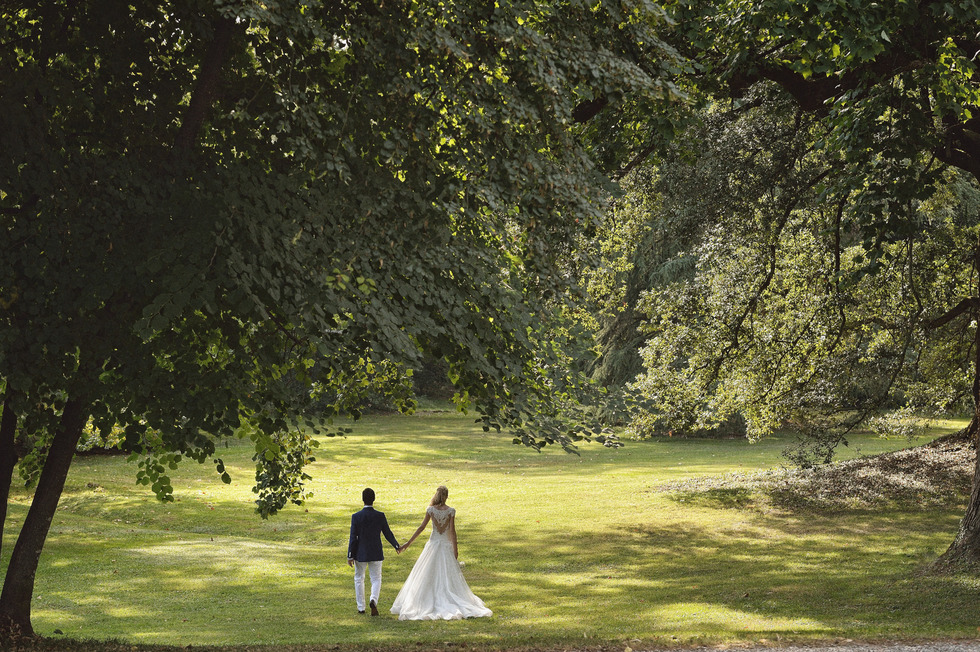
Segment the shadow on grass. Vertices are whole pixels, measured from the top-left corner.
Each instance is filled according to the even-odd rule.
[[[546,447],[540,452],[512,443],[513,437],[505,432],[484,432],[468,418],[455,415],[443,419],[410,421],[413,417],[396,417],[410,424],[411,437],[405,437],[406,425],[378,427],[375,423],[356,424],[354,433],[347,438],[323,439],[315,453],[318,464],[340,464],[373,456],[403,464],[428,467],[446,472],[453,472],[462,468],[487,475],[511,472],[533,477],[572,470],[576,464],[586,464],[594,475],[618,470],[633,459],[665,461],[668,467],[663,471],[669,476],[687,476],[692,465],[710,472],[729,470],[729,454],[733,451],[750,469],[763,468],[780,463],[785,440],[775,436],[761,443],[752,443],[744,439],[720,440],[682,440],[665,438],[626,442],[623,448],[611,449],[595,443],[581,442],[577,454],[566,452],[555,446]]]
[[[949,530],[955,519],[933,515],[894,513],[845,519],[812,517],[751,519],[742,524],[714,531],[678,524],[663,526],[632,525],[619,531],[569,539],[557,530],[544,538],[557,542],[550,550],[537,550],[541,560],[538,573],[527,574],[500,593],[501,597],[520,586],[538,599],[549,595],[552,610],[559,607],[569,613],[605,611],[623,632],[635,632],[638,636],[678,634],[730,637],[745,632],[791,635],[847,632],[879,636],[901,636],[905,632],[975,634],[977,622],[973,607],[980,591],[975,578],[950,579],[920,576],[916,571],[933,558],[936,528]],[[496,542],[518,556],[523,548],[519,543]],[[488,584],[492,591],[501,578],[490,577]],[[577,586],[592,586],[588,591],[565,590]],[[545,621],[537,626],[545,630],[550,627]]]
[[[725,640],[766,636],[936,636],[975,635],[978,585],[974,578],[921,576],[915,571],[932,558],[938,531],[954,531],[955,515],[948,513],[868,513],[843,517],[744,514],[744,519],[709,528],[681,522],[668,525],[633,523],[625,513],[619,526],[588,534],[573,534],[546,526],[513,534],[477,524],[467,525],[462,551],[468,582],[495,612],[494,618],[455,623],[400,623],[389,616],[368,620],[353,611],[351,574],[334,549],[236,537],[129,535],[127,540],[89,535],[79,548],[76,532],[56,534],[50,543],[51,553],[36,600],[36,621],[41,632],[57,627],[75,637],[109,636],[135,641],[178,644],[435,643],[450,639],[475,644],[524,645],[539,639],[581,643],[582,638],[666,640],[675,635],[688,640]],[[386,562],[382,608],[390,604],[421,548]],[[76,557],[67,557],[57,549],[71,544]]]
[[[755,492],[745,488],[717,488],[700,491],[679,493],[671,496],[672,499],[686,504],[718,509],[744,509],[755,505],[757,501]]]
[[[555,451],[539,454],[510,444],[507,435],[482,433],[467,417],[376,420],[345,440],[324,440],[316,455],[317,496],[309,511],[292,509],[269,522],[251,515],[250,444],[237,441],[222,454],[240,487],[200,481],[196,463],[175,480],[179,503],[159,505],[148,495],[123,492],[134,470],[113,461],[81,465],[45,550],[35,603],[35,625],[46,634],[58,628],[69,636],[181,645],[270,644],[440,645],[447,641],[508,647],[601,641],[735,640],[760,637],[836,635],[874,637],[975,636],[978,584],[973,577],[921,577],[915,572],[946,546],[955,532],[960,511],[947,508],[912,512],[871,510],[835,514],[763,513],[752,509],[752,496],[740,491],[708,492],[683,508],[662,494],[638,493],[653,474],[660,478],[767,464],[782,444],[751,445],[746,442],[642,442],[618,451],[583,449],[582,459]],[[367,468],[382,484],[392,526],[401,538],[417,526],[429,495],[430,466],[441,477],[459,477],[474,509],[461,520],[461,552],[470,586],[496,611],[493,618],[463,622],[403,623],[388,617],[365,619],[353,609],[351,572],[343,561],[350,514]],[[381,607],[390,604],[422,548],[418,544],[403,556],[388,555]],[[648,523],[604,496],[627,493],[644,508]],[[19,522],[25,505],[17,503],[11,514]]]

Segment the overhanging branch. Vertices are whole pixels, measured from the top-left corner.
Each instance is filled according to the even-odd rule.
[[[927,323],[926,328],[933,330],[942,327],[966,312],[980,308],[980,297],[964,298],[953,308],[941,316]]]

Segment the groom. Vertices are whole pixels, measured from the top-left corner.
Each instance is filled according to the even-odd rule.
[[[395,547],[397,554],[402,551],[390,528],[384,514],[374,509],[375,492],[369,488],[365,488],[362,493],[364,508],[352,515],[347,564],[355,568],[354,583],[357,608],[359,613],[365,613],[365,571],[369,571],[371,584],[370,603],[371,615],[376,617],[379,613],[377,607],[381,587],[383,554],[381,538],[381,533]]]

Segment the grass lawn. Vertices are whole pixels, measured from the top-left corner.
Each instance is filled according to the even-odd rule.
[[[483,433],[470,417],[447,412],[417,415],[364,417],[349,438],[322,440],[312,471],[314,498],[265,522],[252,513],[251,454],[245,441],[220,451],[234,483],[223,486],[211,467],[188,462],[173,474],[176,503],[162,504],[134,482],[135,468],[120,457],[81,457],[76,461],[41,562],[34,600],[34,623],[39,635],[80,639],[118,639],[132,644],[199,645],[296,645],[428,648],[449,643],[471,647],[578,646],[619,645],[636,649],[656,645],[823,638],[898,639],[978,636],[980,578],[930,575],[920,573],[952,541],[966,498],[942,508],[791,512],[738,502],[737,507],[652,490],[665,481],[780,466],[787,438],[762,441],[663,439],[629,443],[619,451],[586,444],[577,458],[554,450],[540,454],[511,444],[509,436]],[[345,562],[350,513],[360,508],[360,489],[371,485],[399,540],[406,540],[418,524],[437,484],[449,486],[449,503],[456,507],[461,559],[470,586],[494,611],[493,618],[450,622],[399,622],[386,611],[422,548],[421,541],[402,556],[387,553],[379,619],[355,613],[351,572]],[[851,456],[905,447],[909,442],[857,435],[846,453]],[[29,504],[30,494],[15,491],[4,547],[8,552]],[[944,433],[963,424],[946,422]]]

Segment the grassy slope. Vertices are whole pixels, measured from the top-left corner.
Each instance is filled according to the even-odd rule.
[[[265,522],[252,515],[250,452],[243,443],[222,452],[235,482],[225,487],[210,470],[189,462],[174,474],[177,503],[161,505],[132,481],[136,470],[121,458],[80,458],[76,463],[41,564],[33,617],[38,633],[145,643],[209,645],[277,644],[436,645],[451,641],[471,646],[592,645],[619,642],[634,647],[670,642],[706,642],[839,636],[853,638],[976,637],[979,582],[972,578],[923,576],[917,572],[952,540],[963,505],[924,511],[881,510],[840,513],[787,513],[741,508],[649,491],[657,483],[701,475],[779,466],[784,442],[665,440],[630,442],[620,451],[585,445],[580,458],[555,452],[537,454],[510,444],[506,436],[482,433],[467,416],[436,414],[416,417],[366,417],[348,439],[324,440],[312,471],[315,496],[304,508],[292,508]],[[437,484],[446,484],[458,515],[461,556],[469,584],[495,612],[494,618],[459,622],[400,622],[387,615],[372,620],[356,614],[345,556],[350,513],[359,507],[360,488],[371,485],[397,536],[405,541],[420,521],[427,502]],[[421,550],[418,544],[402,556],[388,554],[381,605],[383,615]],[[858,437],[850,455],[904,447],[905,442]],[[30,496],[20,493],[11,508],[13,526],[21,522]],[[8,526],[6,542],[12,543],[15,530]]]

